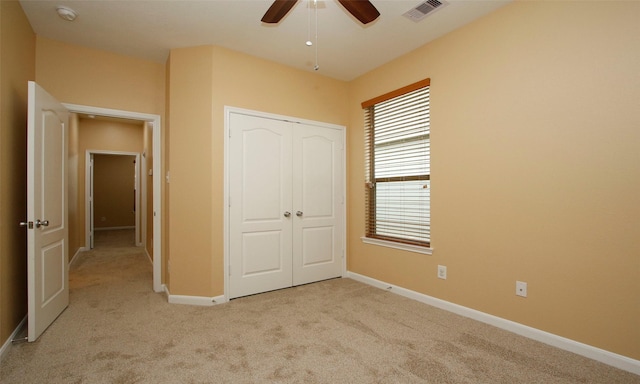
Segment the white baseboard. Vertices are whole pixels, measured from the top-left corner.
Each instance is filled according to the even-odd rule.
[[[88,249],[84,247],[80,247],[76,252],[72,258],[69,263],[69,266],[71,266],[77,259],[80,254]]]
[[[518,323],[430,296],[384,282],[362,275],[348,271],[346,277],[423,303],[472,319],[503,329],[528,338],[577,354],[603,363],[635,374],[640,375],[640,361],[566,338]]]
[[[174,304],[194,305],[199,306],[212,306],[228,302],[224,296],[208,297],[196,296],[174,295],[171,294],[165,284],[164,289],[169,303]]]
[[[10,336],[5,342],[0,349],[0,359],[1,361],[4,357],[6,353],[8,353],[9,349],[12,345],[12,340],[14,340],[18,335],[25,324],[27,320],[27,316],[25,316]]]

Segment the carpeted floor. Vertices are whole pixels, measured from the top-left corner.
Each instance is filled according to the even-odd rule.
[[[99,230],[95,229],[94,248],[112,248],[135,247],[135,229]]]
[[[116,244],[107,244],[85,253],[72,266],[70,274],[70,306],[36,342],[14,345],[0,364],[0,380],[3,384],[22,383],[565,383],[640,383],[640,377],[576,355],[347,279],[337,279],[239,299],[212,308],[168,304],[164,295],[151,292],[152,265],[140,249]]]

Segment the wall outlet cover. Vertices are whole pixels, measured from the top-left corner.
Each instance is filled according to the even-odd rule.
[[[446,279],[447,277],[447,268],[446,266],[438,265],[437,276],[438,278],[442,279]]]
[[[519,296],[523,297],[527,297],[527,283],[525,282],[520,281],[516,281],[516,295]]]

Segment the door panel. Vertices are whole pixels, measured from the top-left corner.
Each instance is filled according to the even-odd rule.
[[[35,341],[67,306],[69,301],[68,280],[68,245],[66,161],[67,157],[66,136],[68,120],[68,113],[65,108],[43,89],[33,82],[29,82],[29,107],[27,133],[27,220],[35,225],[30,225],[27,233],[28,305],[28,341]]]
[[[250,277],[251,275],[282,272],[283,267],[282,263],[283,261],[281,256],[283,248],[282,239],[282,231],[271,231],[267,232],[261,232],[245,233],[243,237],[242,248],[242,267],[241,271],[243,277]],[[260,258],[255,256],[260,254]]]
[[[298,285],[341,276],[342,272],[342,214],[343,210],[342,191],[342,154],[343,146],[342,131],[335,129],[306,125],[294,125],[293,150],[294,163],[293,168],[294,182],[293,205],[296,212],[300,211],[301,215],[295,217],[293,228],[293,284]]]
[[[283,203],[283,183],[287,183],[283,161],[283,150],[287,146],[288,136],[273,128],[253,128],[242,132],[242,203],[243,221],[248,222],[253,221],[257,222],[274,221],[280,222],[284,210]]]
[[[292,264],[291,226],[292,218],[283,216],[285,212],[291,212],[291,155],[290,151],[291,133],[289,129],[278,121],[236,114],[231,116],[230,161],[230,175],[229,179],[230,195],[230,298],[243,296],[291,286]]]
[[[302,205],[301,207],[305,218],[310,218],[333,217],[335,212],[334,192],[334,174],[333,170],[334,164],[334,143],[326,138],[319,136],[301,137],[301,169]]]
[[[336,258],[333,246],[335,242],[334,235],[334,230],[333,226],[328,226],[326,227],[315,227],[303,229],[302,234],[302,242],[303,246],[302,257],[302,268],[309,267],[314,265],[334,262]]]
[[[66,262],[64,254],[64,242],[57,242],[41,250],[41,263],[44,271],[53,271],[53,273],[43,275],[42,288],[42,299],[43,305],[56,298],[65,288],[64,271],[60,269],[63,268]]]
[[[38,215],[40,217],[46,217],[50,225],[44,228],[43,233],[49,233],[61,229],[63,222],[63,213],[66,209],[66,200],[64,200],[64,195],[66,186],[59,182],[64,179],[64,171],[62,167],[66,164],[65,160],[66,155],[62,153],[66,147],[65,145],[64,128],[60,126],[60,117],[53,111],[44,110],[43,113],[43,119],[42,132],[43,138],[41,150],[43,154],[41,166],[42,168],[42,196],[44,200],[43,204],[39,205],[41,210]],[[62,208],[59,206],[61,202],[65,202]]]

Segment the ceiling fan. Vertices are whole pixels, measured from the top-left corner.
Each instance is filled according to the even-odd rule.
[[[373,4],[368,0],[338,0],[341,5],[363,24],[367,24],[377,19],[380,14]],[[263,23],[276,24],[291,10],[298,0],[275,0],[261,20]]]

